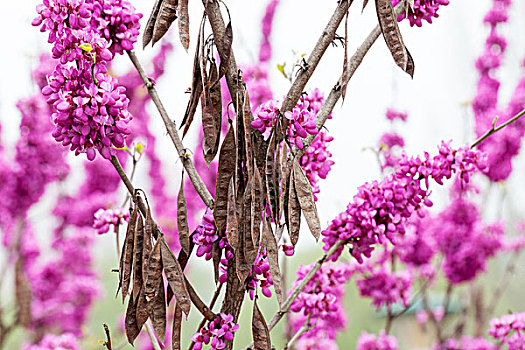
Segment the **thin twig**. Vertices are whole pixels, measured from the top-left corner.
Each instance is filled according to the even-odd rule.
[[[160,345],[159,344],[152,325],[151,320],[150,322],[149,318],[145,325],[147,332],[154,350],[162,350]]]
[[[223,283],[220,283],[214,294],[210,303],[210,309],[212,310],[217,300],[223,285]],[[197,329],[197,333],[203,328],[208,320],[205,316],[201,321]],[[192,341],[189,347],[189,350],[191,350],[193,349],[195,345],[195,341]]]
[[[105,331],[106,337],[106,341],[104,345],[105,345],[108,350],[112,350],[112,346],[110,332],[108,325],[105,323],[104,322],[103,327]]]
[[[392,310],[391,305],[388,305],[387,308],[387,314],[385,327],[385,331],[387,335],[390,334],[391,327],[393,323],[395,315],[392,312]]]
[[[364,58],[381,34],[381,29],[378,24],[369,34],[352,56],[349,61],[348,72],[346,77],[342,74],[328,96],[317,114],[316,121],[318,130],[321,130],[332,112],[336,104],[342,96],[342,86],[347,85],[362,62]],[[305,140],[303,149],[298,151],[298,157],[304,154],[317,135],[311,135]],[[401,1],[395,8],[397,18],[402,13],[405,3]]]
[[[199,311],[207,320],[212,321],[217,318],[217,314],[216,314],[212,311],[210,307],[206,306],[206,305],[198,295],[190,282],[187,278],[185,275],[185,281],[188,292],[189,295],[192,302],[196,307]]]
[[[170,119],[159,97],[156,89],[140,63],[137,57],[133,51],[127,51],[128,55],[140,76],[147,89],[150,96],[161,116],[167,131],[174,145],[186,171],[196,191],[202,199],[205,205],[209,208],[213,208],[213,198],[207,188],[202,179],[197,172],[192,160],[186,152],[178,133],[175,123]]]
[[[138,162],[141,158],[141,156],[140,154],[138,159],[135,158],[135,150],[132,155],[132,158],[133,160],[131,173],[129,179],[130,177],[130,182],[133,181],[134,176],[136,171],[136,166]],[[127,193],[123,202],[121,206],[119,207],[123,208],[125,207],[128,201],[131,197],[132,196],[128,193]]]
[[[423,306],[425,310],[429,316],[435,329],[436,333],[436,335],[440,348],[444,341],[442,333],[441,325],[437,319],[435,318],[433,313],[429,305],[426,290],[422,293],[422,298]]]
[[[443,304],[444,306],[444,312],[442,322],[448,313],[448,311],[450,304],[452,293],[454,286],[449,282],[447,286],[447,288]]]
[[[300,70],[297,76],[289,90],[280,109],[282,113],[290,110],[295,106],[301,95],[306,85],[331,42],[334,40],[336,31],[353,1],[354,0],[340,0],[333,14],[318,40],[310,55],[306,61],[305,69]],[[241,76],[239,80],[238,70],[233,52],[231,52],[226,79],[231,96],[237,100],[233,102],[236,112],[244,105],[245,84]],[[208,16],[213,33],[215,42],[222,43],[225,33],[225,23],[221,13],[218,1],[214,0],[202,0],[205,7],[206,15]],[[224,50],[223,45],[217,45],[218,51]],[[287,123],[287,119],[283,118],[283,122]],[[287,127],[285,124],[283,130]]]
[[[298,296],[315,274],[322,266],[328,259],[331,256],[349,241],[343,240],[339,240],[319,259],[317,260],[315,264],[309,272],[303,279],[299,285],[293,289],[291,293],[283,303],[280,310],[274,314],[268,325],[269,332],[279,323],[279,322],[283,317],[289,310],[293,302]],[[247,348],[253,347],[253,343],[251,343]]]
[[[514,122],[519,119],[524,115],[525,115],[525,109],[524,109],[512,118],[507,121],[499,126],[495,127],[498,117],[494,120],[492,128],[474,142],[471,146],[471,148],[473,148],[477,146],[486,139],[493,134],[499,131]]]
[[[287,343],[283,349],[283,350],[287,350],[290,349],[294,342],[298,340],[302,334],[303,334],[310,330],[315,326],[315,322],[312,324],[310,324],[311,317],[311,313],[307,318],[304,325],[299,329]]]
[[[130,180],[127,176],[118,159],[116,156],[112,156],[110,161],[114,167],[129,193],[132,197],[135,193],[135,189],[132,184]],[[147,214],[147,208],[143,201],[139,195],[137,202],[138,208],[145,217]],[[162,232],[154,222],[154,227],[153,234],[156,239],[158,235],[162,235]]]
[[[517,249],[513,253],[510,259],[507,264],[504,276],[494,291],[491,300],[491,302],[485,311],[485,316],[489,316],[492,315],[497,305],[510,281],[511,278],[515,271],[517,263],[522,252],[521,250]]]
[[[116,242],[115,241],[116,245],[117,263],[119,260],[121,255],[120,250],[120,240],[119,229],[119,225],[115,225],[114,230]]]
[[[318,40],[314,48],[306,61],[306,68],[299,70],[299,73],[293,83],[288,92],[280,109],[282,113],[289,111],[296,105],[306,85],[328,47],[331,44],[335,37],[336,31],[343,19],[349,8],[353,2],[353,0],[343,0],[338,3],[337,7],[329,21]]]

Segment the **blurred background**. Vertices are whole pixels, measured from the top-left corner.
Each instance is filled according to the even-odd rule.
[[[424,150],[434,152],[441,140],[452,140],[457,147],[475,139],[471,102],[475,94],[478,75],[474,65],[477,57],[482,53],[488,29],[481,21],[493,1],[486,0],[451,0],[450,5],[441,7],[433,24],[424,23],[422,28],[411,27],[405,22],[400,24],[406,44],[416,63],[414,80],[396,67],[382,38],[376,42],[350,82],[344,104],[338,103],[326,127],[335,140],[329,145],[335,162],[327,179],[320,183],[321,192],[317,204],[323,227],[346,207],[360,184],[380,177],[375,154],[365,149],[373,146],[389,126],[385,117],[386,108],[392,107],[408,113],[408,123],[395,126],[405,138],[407,153],[420,155]],[[0,30],[2,34],[0,100],[1,139],[7,152],[11,152],[19,134],[20,114],[15,105],[18,100],[35,93],[39,88],[31,81],[31,71],[38,63],[39,54],[48,50],[47,36],[31,25],[38,0],[2,1],[0,5]],[[269,67],[270,84],[277,98],[287,93],[290,83],[277,68],[277,64],[293,65],[296,56],[309,53],[336,6],[336,1],[282,0],[277,8],[272,33],[273,54]],[[124,338],[117,330],[125,307],[114,295],[118,283],[116,274],[110,271],[118,265],[113,234],[96,236],[95,269],[104,285],[104,293],[98,297],[85,329],[86,339],[83,343],[86,349],[101,349],[96,340],[104,338],[102,323],[106,322],[113,328],[116,344]],[[157,83],[159,93],[171,117],[179,124],[186,108],[187,97],[184,93],[191,83],[191,70],[198,26],[202,12],[202,3],[190,1],[191,40],[189,54],[182,50],[175,32],[169,38],[176,47],[167,60],[166,73]],[[260,23],[267,1],[228,0],[234,35],[233,47],[238,64],[248,64],[256,61],[261,36]],[[522,61],[525,56],[525,1],[514,1],[509,22],[501,27],[501,32],[509,43],[503,66],[498,76],[502,82],[500,100],[504,105],[523,73]],[[514,173],[509,180],[492,187],[485,199],[485,215],[488,222],[497,218],[500,212],[509,227],[525,218],[523,182],[525,159],[521,154],[513,160]],[[338,342],[341,349],[352,349],[362,329],[373,333],[384,327],[384,316],[358,295],[354,283],[350,281],[345,301],[349,322],[348,330],[340,335]],[[180,184],[180,163],[175,159],[171,143],[155,110],[150,106],[153,127],[156,134],[168,190],[175,194]],[[343,50],[341,46],[329,48],[306,89],[319,88],[326,96],[342,72]],[[349,12],[349,52],[353,53],[377,22],[372,3],[361,14],[361,1],[356,1]],[[525,259],[521,258],[504,296],[495,313],[520,312],[525,309]],[[56,223],[46,213],[53,207],[57,188],[51,185],[41,201],[31,209],[30,216],[35,224],[35,240],[45,243]],[[428,348],[429,344],[411,313],[394,324],[393,334],[399,337],[401,349]],[[299,264],[309,264],[322,255],[321,245],[305,234],[299,242],[298,253],[288,261],[286,268],[289,288]],[[205,300],[209,300],[213,291],[209,287],[213,277],[212,263],[192,258],[190,266],[190,278]],[[489,290],[498,286],[508,256],[491,260],[486,274],[476,282]],[[245,308],[240,319],[241,327],[235,342],[240,349],[251,341],[250,323],[251,311]],[[82,180],[82,164],[85,156],[75,157],[70,153],[73,175],[67,184],[73,188]],[[183,329],[183,347],[187,343],[200,318],[194,309]],[[442,208],[449,194],[444,187],[433,191],[434,211]],[[145,15],[140,22],[144,26],[154,1],[132,0],[133,5]],[[17,349],[24,340],[23,331],[16,331],[9,339],[4,349]],[[135,186],[147,189],[151,186],[146,173],[138,164]],[[0,294],[1,303],[8,302],[13,276],[7,273]],[[131,66],[127,56],[118,56],[112,67],[117,72],[127,72]],[[265,318],[270,319],[277,307],[276,300],[261,300]],[[158,46],[135,50],[143,62],[148,62],[158,50]],[[283,347],[282,327],[278,327],[271,335],[276,347]],[[196,133],[185,140],[187,147],[195,143]],[[0,264],[5,263],[5,250],[0,249]],[[337,33],[344,35],[342,26]]]

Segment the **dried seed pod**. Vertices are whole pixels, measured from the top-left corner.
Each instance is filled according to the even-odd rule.
[[[121,273],[119,286],[123,287],[122,288],[122,295],[123,303],[128,293],[131,276],[133,259],[134,239],[136,223],[137,223],[138,209],[136,205],[133,210],[129,220],[123,249],[122,248],[121,264],[120,269]]]
[[[253,307],[252,324],[252,332],[254,343],[254,349],[266,350],[270,350],[272,349],[270,337],[268,327],[260,310],[257,304],[257,298],[255,298]]]
[[[161,252],[164,271],[169,284],[173,291],[178,304],[186,315],[188,315],[190,310],[191,304],[190,298],[186,286],[183,273],[178,261],[165,241],[164,238],[160,238]]]
[[[314,199],[311,184],[301,168],[298,162],[294,162],[294,166],[293,170],[294,174],[294,184],[300,206],[312,234],[317,241],[319,239],[321,231],[321,225]]]

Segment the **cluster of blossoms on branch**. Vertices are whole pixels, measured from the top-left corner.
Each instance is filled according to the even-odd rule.
[[[55,350],[59,349],[68,350],[79,350],[81,349],[75,336],[69,333],[65,333],[59,336],[51,334],[46,334],[38,344],[28,346],[23,350]]]
[[[501,345],[507,345],[509,350],[519,350],[525,348],[525,313],[517,313],[500,316],[500,318],[496,318],[490,321],[490,327],[488,333],[496,339],[500,341]]]
[[[297,339],[297,347],[303,349],[336,349],[337,332],[345,328],[347,322],[342,301],[345,285],[352,275],[361,274],[356,283],[362,296],[372,298],[373,305],[389,307],[398,302],[408,305],[414,270],[431,279],[434,272],[428,265],[436,254],[442,254],[445,275],[452,285],[470,281],[485,269],[486,261],[504,247],[501,224],[484,225],[476,205],[457,195],[441,214],[426,217],[425,207],[433,206],[429,198],[431,179],[440,185],[455,174],[459,188],[467,188],[472,174],[487,170],[485,155],[468,148],[452,149],[449,143],[441,143],[438,156],[409,157],[405,154],[397,155],[393,151],[404,146],[404,139],[396,133],[387,133],[380,138],[380,150],[384,156],[381,169],[391,168],[392,172],[383,180],[364,184],[347,208],[323,232],[326,252],[339,240],[350,245],[350,253],[361,263],[370,258],[375,245],[383,246],[386,252],[377,260],[368,260],[363,264],[334,264],[322,266],[292,304],[291,327],[295,333],[305,326],[310,328]],[[52,107],[55,139],[91,160],[96,157],[95,148],[105,159],[116,154],[115,148],[126,147],[126,139],[133,138],[129,125],[132,109],[145,116],[141,121],[146,139],[151,147],[147,147],[154,196],[165,216],[172,214],[161,205],[172,200],[164,191],[165,182],[154,147],[155,140],[148,128],[145,104],[149,99],[138,91],[142,84],[135,74],[127,76],[119,82],[107,73],[113,56],[131,50],[139,32],[138,21],[141,17],[126,0],[44,0],[33,23],[49,33],[53,56],[59,63],[40,88]],[[79,192],[79,199],[63,196],[54,213],[63,221],[55,233],[53,247],[59,254],[59,258],[46,264],[37,264],[38,249],[27,243],[21,249],[36,301],[33,307],[33,326],[36,330],[57,327],[60,331],[78,334],[92,300],[99,293],[90,266],[89,246],[92,240],[85,228],[93,225],[101,234],[126,222],[129,215],[125,209],[98,209],[108,207],[106,196],[115,190],[119,180],[104,182],[110,177],[96,161],[85,167],[97,179],[87,179]],[[283,116],[288,120],[287,141],[301,149],[305,148],[303,139],[311,135],[316,137],[299,161],[313,187],[314,199],[319,192],[318,181],[326,177],[333,163],[327,146],[333,139],[324,130],[318,131],[315,120],[324,99],[317,89],[310,94],[301,97],[297,105]],[[278,119],[279,103],[273,100],[265,65],[249,66],[244,73],[254,108],[252,127],[259,130],[268,140]],[[192,238],[197,247],[196,255],[211,261],[218,245],[221,254],[219,283],[226,283],[228,263],[234,256],[223,232],[217,232],[212,214],[206,211]],[[191,337],[197,350],[208,344],[214,349],[224,349],[239,328],[232,315],[223,313]],[[492,321],[490,333],[513,349],[523,349],[523,316],[515,313]],[[247,281],[247,290],[252,300],[259,286],[266,297],[270,297],[273,283],[265,249],[260,246]],[[398,20],[408,17],[411,25],[421,26],[423,19],[431,23],[440,5],[448,5],[448,0],[416,1]],[[358,340],[357,350],[397,350],[397,340],[382,330],[378,336],[364,332]],[[269,40],[271,25],[278,0],[271,0],[263,21],[263,40],[259,55],[260,63],[268,62],[271,55]],[[78,349],[75,337],[67,333],[61,337],[48,335],[37,345],[28,346],[28,350],[49,349],[59,347]],[[494,349],[485,339],[463,337],[445,341],[448,349]],[[216,164],[207,166],[197,150],[198,159],[195,163],[212,193],[217,170]],[[505,8],[511,1],[495,0],[495,11],[486,19],[493,27],[506,19]],[[34,186],[38,198],[47,183],[66,177],[53,170]],[[503,54],[505,41],[494,36],[490,42],[490,54]],[[486,78],[499,61],[491,57],[478,64]],[[408,266],[408,270],[395,272],[387,267],[387,262],[398,258]],[[166,51],[163,47],[155,63],[156,74],[162,74]],[[305,278],[312,266],[300,266],[295,287]],[[406,114],[388,110],[388,120],[406,120]],[[202,205],[191,202],[197,195],[190,195],[189,207],[195,218]],[[524,135],[518,128],[512,135],[513,146]],[[71,208],[82,208],[89,216],[72,214]],[[282,244],[285,255],[293,255],[293,247]],[[24,228],[24,237],[33,238],[29,226]],[[336,260],[342,252],[342,246],[330,259]],[[53,311],[60,304],[68,306],[65,310]],[[71,264],[69,254],[75,255],[77,261]],[[0,178],[8,178],[10,174],[1,171]],[[28,197],[27,208],[36,200]]]
[[[381,330],[379,335],[370,334],[364,331],[360,336],[358,340],[356,350],[398,350],[398,345],[397,340],[394,336],[386,334],[384,330]]]
[[[440,6],[445,6],[449,4],[449,0],[414,0],[407,3],[408,9],[399,16],[397,20],[400,21],[408,17],[411,27],[415,25],[421,28],[423,19],[429,23],[432,23],[432,19],[440,16],[437,13]],[[401,0],[391,0],[393,5],[396,6]]]
[[[378,145],[378,155],[382,172],[389,168],[395,168],[400,159],[398,150],[403,149],[405,145],[405,141],[403,137],[394,131],[390,131],[383,134],[379,140]],[[392,124],[397,120],[405,123],[408,117],[407,113],[400,112],[394,109],[388,108],[386,113],[386,117]]]
[[[93,226],[99,234],[103,234],[108,232],[111,226],[117,228],[121,225],[128,222],[129,218],[129,212],[122,208],[112,209],[101,209],[94,213],[94,221]]]
[[[208,326],[203,328],[193,335],[191,339],[195,342],[194,350],[201,350],[204,344],[210,344],[210,350],[217,350],[224,349],[226,345],[226,342],[233,340],[234,334],[238,329],[239,325],[234,323],[232,315],[221,313],[217,318],[209,323]]]
[[[221,256],[219,268],[219,283],[225,283],[227,279],[227,269],[228,263],[233,257],[233,252],[223,231],[220,237],[215,225],[213,214],[207,210],[202,218],[202,222],[196,228],[193,235],[193,242],[197,247],[196,255],[201,258],[203,255],[206,260],[212,260],[214,252],[214,245],[217,244]],[[266,253],[266,249],[259,245],[259,249],[252,267],[248,276],[247,289],[251,299],[253,300],[257,287],[260,287],[263,295],[269,298],[272,294],[270,287],[274,285],[269,270],[270,269]]]
[[[428,223],[427,230],[432,230],[432,235],[438,249],[444,256],[443,270],[447,279],[454,284],[472,280],[477,276],[478,272],[485,270],[486,261],[500,251],[502,245],[503,227],[501,223],[487,225],[482,222],[480,214],[476,205],[459,196],[432,221]]]
[[[505,38],[498,32],[498,28],[508,20],[511,0],[493,0],[492,7],[484,18],[484,22],[490,26],[490,31],[485,43],[484,53],[476,60],[476,67],[480,74],[477,86],[477,91],[473,101],[473,109],[475,120],[475,131],[479,137],[492,127],[495,117],[498,116],[497,125],[509,119],[525,108],[525,74],[522,74],[520,80],[514,90],[506,108],[498,106],[499,94],[501,84],[496,75],[503,62],[507,46]],[[521,141],[525,133],[525,122],[521,118],[486,141],[480,146],[488,155],[489,170],[486,174],[491,181],[507,180],[512,171],[512,160],[518,154],[521,147]],[[522,64],[525,66],[525,59]]]
[[[310,146],[306,149],[299,162],[305,173],[312,187],[315,200],[317,200],[317,195],[320,191],[318,181],[326,178],[334,163],[331,159],[332,154],[328,149],[328,144],[333,141],[333,137],[329,136],[325,130],[318,131],[315,119],[324,101],[324,97],[318,89],[315,89],[307,95],[302,95],[296,106],[290,111],[285,113],[285,117],[290,121],[287,128],[288,141],[294,144],[300,149],[304,148],[303,138],[305,138],[309,135],[316,135]],[[278,119],[280,102],[275,100],[269,100],[256,108],[254,112],[254,120],[250,125],[260,131],[267,140],[269,138]]]
[[[128,124],[132,117],[127,109],[129,102],[123,87],[119,85],[117,79],[107,74],[108,65],[115,54],[131,49],[138,36],[140,14],[136,14],[132,5],[124,0],[105,1],[93,0],[45,0],[37,8],[38,16],[34,19],[32,24],[39,27],[42,32],[49,32],[48,42],[53,44],[52,51],[53,57],[59,62],[53,73],[47,77],[48,84],[41,91],[47,98],[47,102],[53,106],[52,120],[55,126],[53,135],[57,141],[68,147],[77,154],[86,153],[89,160],[96,158],[96,149],[105,158],[109,158],[116,153],[113,147],[120,148],[125,145],[125,137],[131,133]]]
[[[486,157],[479,151],[466,148],[452,149],[449,143],[443,142],[438,148],[439,154],[431,158],[427,152],[424,157],[408,157],[404,152],[394,172],[387,176],[384,180],[367,183],[360,187],[352,202],[348,205],[347,210],[340,214],[322,233],[326,252],[338,241],[350,242],[350,252],[359,262],[363,262],[363,256],[369,258],[375,244],[383,242],[385,238],[394,243],[396,238],[405,233],[407,220],[414,214],[420,212],[422,208],[432,206],[429,196],[430,192],[429,185],[431,179],[441,185],[444,179],[450,179],[454,173],[467,184],[472,174],[478,171],[483,171],[486,167]],[[340,247],[331,259],[336,260],[344,247]]]
[[[384,263],[375,264],[371,264],[361,269],[362,277],[358,278],[356,282],[360,295],[364,297],[368,297],[372,299],[372,304],[379,308],[383,306],[390,307],[394,304],[400,302],[406,307],[410,299],[410,289],[412,282],[412,275],[407,271],[391,272]]]
[[[308,331],[302,334],[297,343],[298,348],[303,349],[337,349],[336,341],[338,332],[344,330],[347,324],[347,320],[346,315],[342,301],[345,291],[345,284],[353,274],[353,270],[348,264],[341,263],[337,264],[323,265],[321,268],[307,284],[305,288],[301,291],[290,307],[292,314],[290,315],[292,331],[297,332],[301,327],[308,326],[312,327]],[[299,285],[306,275],[310,272],[312,265],[301,265],[297,273],[297,278],[293,283],[293,287]]]

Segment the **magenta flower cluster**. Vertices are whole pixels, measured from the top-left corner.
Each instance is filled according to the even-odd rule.
[[[233,315],[221,313],[215,320],[210,322],[208,326],[203,328],[198,332],[194,334],[191,338],[195,343],[194,350],[201,350],[204,344],[211,346],[210,350],[217,350],[225,348],[227,341],[233,340],[233,335],[238,329],[240,325],[233,323]]]
[[[294,247],[291,245],[285,244],[283,244],[280,246],[283,251],[283,253],[287,256],[293,256],[295,251],[294,252]]]
[[[490,322],[490,326],[488,333],[496,339],[503,345],[506,344],[509,350],[521,350],[525,348],[525,313],[516,313],[504,315],[499,318],[492,319]]]
[[[81,349],[77,339],[73,334],[69,333],[65,333],[61,335],[46,334],[38,344],[30,345],[23,348],[23,350],[77,350]]]
[[[329,136],[325,131],[320,131],[319,133],[300,159],[299,162],[307,177],[312,187],[314,199],[317,200],[317,194],[319,194],[320,190],[318,183],[319,179],[325,179],[330,171],[335,161],[331,160],[332,154],[328,149],[328,143],[333,141],[333,137]]]
[[[323,265],[321,268],[308,283],[291,306],[291,312],[290,318],[292,330],[296,332],[308,322],[308,325],[313,327],[299,337],[297,344],[297,349],[307,349],[311,350],[318,349],[338,349],[336,342],[338,332],[344,330],[347,324],[347,319],[342,300],[346,289],[345,284],[351,276],[353,271],[347,264],[339,264]],[[312,266],[301,265],[297,273],[297,279],[294,283],[294,286],[298,285],[310,270]]]
[[[38,16],[33,21],[33,25],[40,26],[40,30],[49,32],[48,42],[53,44],[52,50],[53,58],[58,59],[59,63],[52,74],[47,77],[48,83],[42,90],[49,104],[53,105],[54,112],[51,118],[55,126],[53,135],[57,141],[68,147],[77,154],[86,153],[89,160],[93,160],[96,155],[95,148],[105,158],[109,158],[116,153],[113,147],[119,148],[124,146],[125,138],[130,132],[128,124],[132,117],[127,110],[129,101],[125,94],[125,89],[119,85],[116,79],[107,74],[107,65],[112,59],[115,52],[122,53],[123,48],[130,48],[138,35],[138,21],[141,16],[134,14],[134,8],[126,1],[101,2],[97,0],[45,0],[37,8]]]
[[[221,257],[220,261],[219,270],[219,283],[225,283],[227,280],[227,275],[228,263],[233,257],[233,251],[231,247],[227,241],[226,237],[222,237],[220,241],[219,242],[219,249],[224,252],[224,257]]]
[[[98,234],[103,234],[109,232],[110,226],[117,227],[124,224],[128,222],[129,218],[129,211],[124,208],[106,209],[101,208],[95,212],[94,217],[93,227],[97,230]]]
[[[429,224],[429,229],[432,233],[438,249],[444,256],[443,267],[445,275],[450,282],[455,284],[472,280],[476,277],[478,273],[484,271],[487,259],[495,255],[502,247],[503,226],[499,223],[491,225],[485,225],[481,220],[481,216],[476,205],[459,196]]]
[[[402,238],[396,242],[394,249],[394,254],[403,262],[412,267],[418,268],[429,264],[434,256],[437,250],[433,235],[429,232],[428,227],[432,224],[433,220],[426,217],[422,218],[416,217],[408,222],[406,232]]]
[[[219,237],[215,229],[214,219],[211,211],[206,211],[202,219],[202,221],[197,227],[193,236],[193,242],[197,247],[196,255],[200,257],[204,256],[206,260],[210,260],[212,257],[213,246],[214,242],[218,240]]]
[[[405,122],[407,121],[408,115],[406,112],[402,112],[393,108],[388,108],[386,112],[386,117],[388,120],[392,122],[396,120],[401,120],[399,121]]]
[[[508,19],[511,2],[510,0],[493,0],[493,5],[483,21],[490,26],[490,33],[486,40],[484,52],[477,60],[476,67],[480,74],[476,95],[473,102],[473,109],[475,117],[477,136],[481,135],[491,128],[495,117],[499,115],[497,125],[511,118],[525,108],[525,75],[522,74],[506,108],[498,107],[498,96],[500,83],[496,76],[497,70],[502,64],[507,45],[504,37],[498,31],[498,27]],[[521,118],[484,142],[481,147],[488,155],[489,170],[487,175],[491,181],[507,180],[512,171],[512,159],[518,154],[521,147],[521,141],[525,133],[525,122]],[[525,66],[525,59],[522,64]]]
[[[445,349],[450,350],[496,350],[499,348],[488,340],[483,338],[476,338],[468,336],[464,336],[459,339],[453,339],[455,338],[447,339],[442,345],[436,344],[434,347],[435,350]]]
[[[382,171],[388,168],[394,168],[398,163],[400,159],[398,154],[398,150],[403,148],[405,144],[403,137],[393,132],[389,132],[382,135],[379,141],[379,148],[378,152],[380,164]]]
[[[57,238],[52,245],[57,254],[57,258],[49,261],[39,262],[32,258],[38,251],[27,250],[26,256],[28,261],[26,267],[27,274],[31,284],[32,297],[31,310],[32,321],[31,328],[40,331],[47,329],[56,329],[80,335],[82,326],[86,320],[92,303],[100,293],[99,281],[91,270],[91,255],[90,248],[93,243],[93,229],[82,229],[76,228],[76,232],[69,237]],[[24,240],[34,239],[31,232],[25,232]]]
[[[219,265],[219,282],[224,284],[227,280],[227,271],[228,263],[233,257],[233,251],[226,238],[224,235],[219,239],[219,235],[216,229],[212,212],[207,209],[204,215],[203,215],[201,223],[197,227],[193,235],[193,242],[197,247],[196,255],[201,258],[203,255],[206,260],[212,259],[213,255],[213,246],[219,240],[217,243],[220,250],[221,257]]]
[[[370,334],[366,332],[362,332],[357,342],[356,350],[398,350],[398,345],[397,340],[394,336],[386,334],[384,330],[381,330],[379,335]]]
[[[264,63],[269,61],[272,54],[272,50],[270,40],[270,35],[272,30],[274,17],[276,8],[280,1],[281,0],[271,0],[268,4],[266,8],[264,16],[262,20],[262,40],[260,45],[259,56],[259,62]]]
[[[407,306],[410,298],[410,289],[412,281],[411,275],[406,271],[402,271],[394,273],[388,271],[385,266],[380,266],[379,268],[372,271],[356,281],[359,291],[361,296],[371,298],[373,303],[378,309],[382,306],[390,306],[401,301],[404,306]]]
[[[48,106],[39,94],[19,101],[17,105],[21,115],[20,130],[20,136],[16,143],[14,159],[7,159],[7,154],[0,154],[0,194],[3,199],[3,204],[0,209],[0,226],[5,233],[4,244],[10,244],[8,235],[15,220],[24,218],[28,209],[39,200],[44,193],[46,186],[55,181],[63,180],[69,174],[69,167],[65,161],[66,154],[58,147],[50,135],[51,127],[48,121],[50,111]]]
[[[403,12],[397,20],[400,21],[406,18],[410,21],[411,26],[415,25],[421,28],[423,19],[429,23],[432,23],[432,19],[440,16],[437,13],[440,6],[445,6],[449,4],[449,0],[413,0],[413,6],[409,5],[407,10]],[[401,0],[391,0],[393,5],[396,6]]]
[[[251,299],[254,300],[254,295],[258,285],[261,287],[262,294],[266,297],[270,298],[272,294],[270,287],[273,286],[273,282],[272,278],[270,274],[270,268],[267,256],[266,255],[266,248],[260,247],[258,253],[254,262],[248,278],[247,288]]]
[[[334,264],[330,265],[323,265],[320,270],[316,272],[314,276],[293,302],[290,308],[294,313],[302,313],[306,316],[310,315],[313,319],[322,318],[327,315],[336,310],[336,306],[338,301],[344,293],[345,290],[344,285],[352,275],[352,271],[347,265],[339,264]],[[311,265],[301,265],[297,273],[297,278],[293,283],[293,287],[299,285],[304,277],[309,273],[312,267]]]
[[[307,137],[309,135],[316,135],[318,132],[315,120],[315,115],[310,111],[308,101],[304,100],[305,104],[301,101],[290,111],[285,112],[285,118],[287,118],[289,122],[287,130],[287,134],[289,138],[298,148],[302,149],[304,146],[302,139]],[[259,131],[264,135],[265,139],[268,139],[276,122],[279,111],[280,102],[272,100],[263,104],[257,108],[254,114],[254,121],[252,121],[251,126]]]
[[[324,249],[328,251],[335,243],[342,240],[351,244],[350,252],[359,262],[363,262],[363,256],[370,257],[374,245],[383,242],[385,238],[395,243],[396,238],[406,232],[406,222],[414,213],[419,212],[424,206],[431,207],[432,203],[429,198],[430,193],[429,184],[431,179],[442,185],[444,179],[450,179],[454,173],[464,182],[468,183],[472,174],[486,168],[486,157],[479,151],[462,148],[455,150],[450,147],[449,143],[443,142],[438,148],[439,154],[431,158],[427,152],[423,157],[409,157],[403,153],[395,172],[389,175],[383,181],[375,181],[362,185],[345,211],[337,216],[323,232]],[[336,260],[344,247],[340,247],[330,259]]]
[[[136,10],[129,1],[121,0],[107,0],[103,1],[95,0],[85,0],[92,3],[92,13],[91,26],[110,44],[109,49],[113,54],[123,54],[124,50],[133,50],[133,45],[137,40],[139,33],[140,26],[139,21],[143,14],[136,13]]]
[[[300,159],[300,163],[313,189],[314,197],[317,201],[317,195],[320,191],[318,184],[319,179],[325,179],[331,168],[334,163],[331,159],[332,155],[328,148],[328,144],[334,139],[324,131],[318,132],[315,121],[316,117],[325,99],[318,89],[314,89],[309,95],[303,95],[298,102],[292,111],[286,112],[285,116],[290,122],[287,129],[287,134],[290,142],[294,142],[298,148],[302,149],[305,147],[302,139],[310,135],[317,135],[311,144]],[[270,100],[262,104],[254,110],[254,121],[250,124],[262,133],[266,140],[269,138],[276,121],[280,104],[277,100]]]

